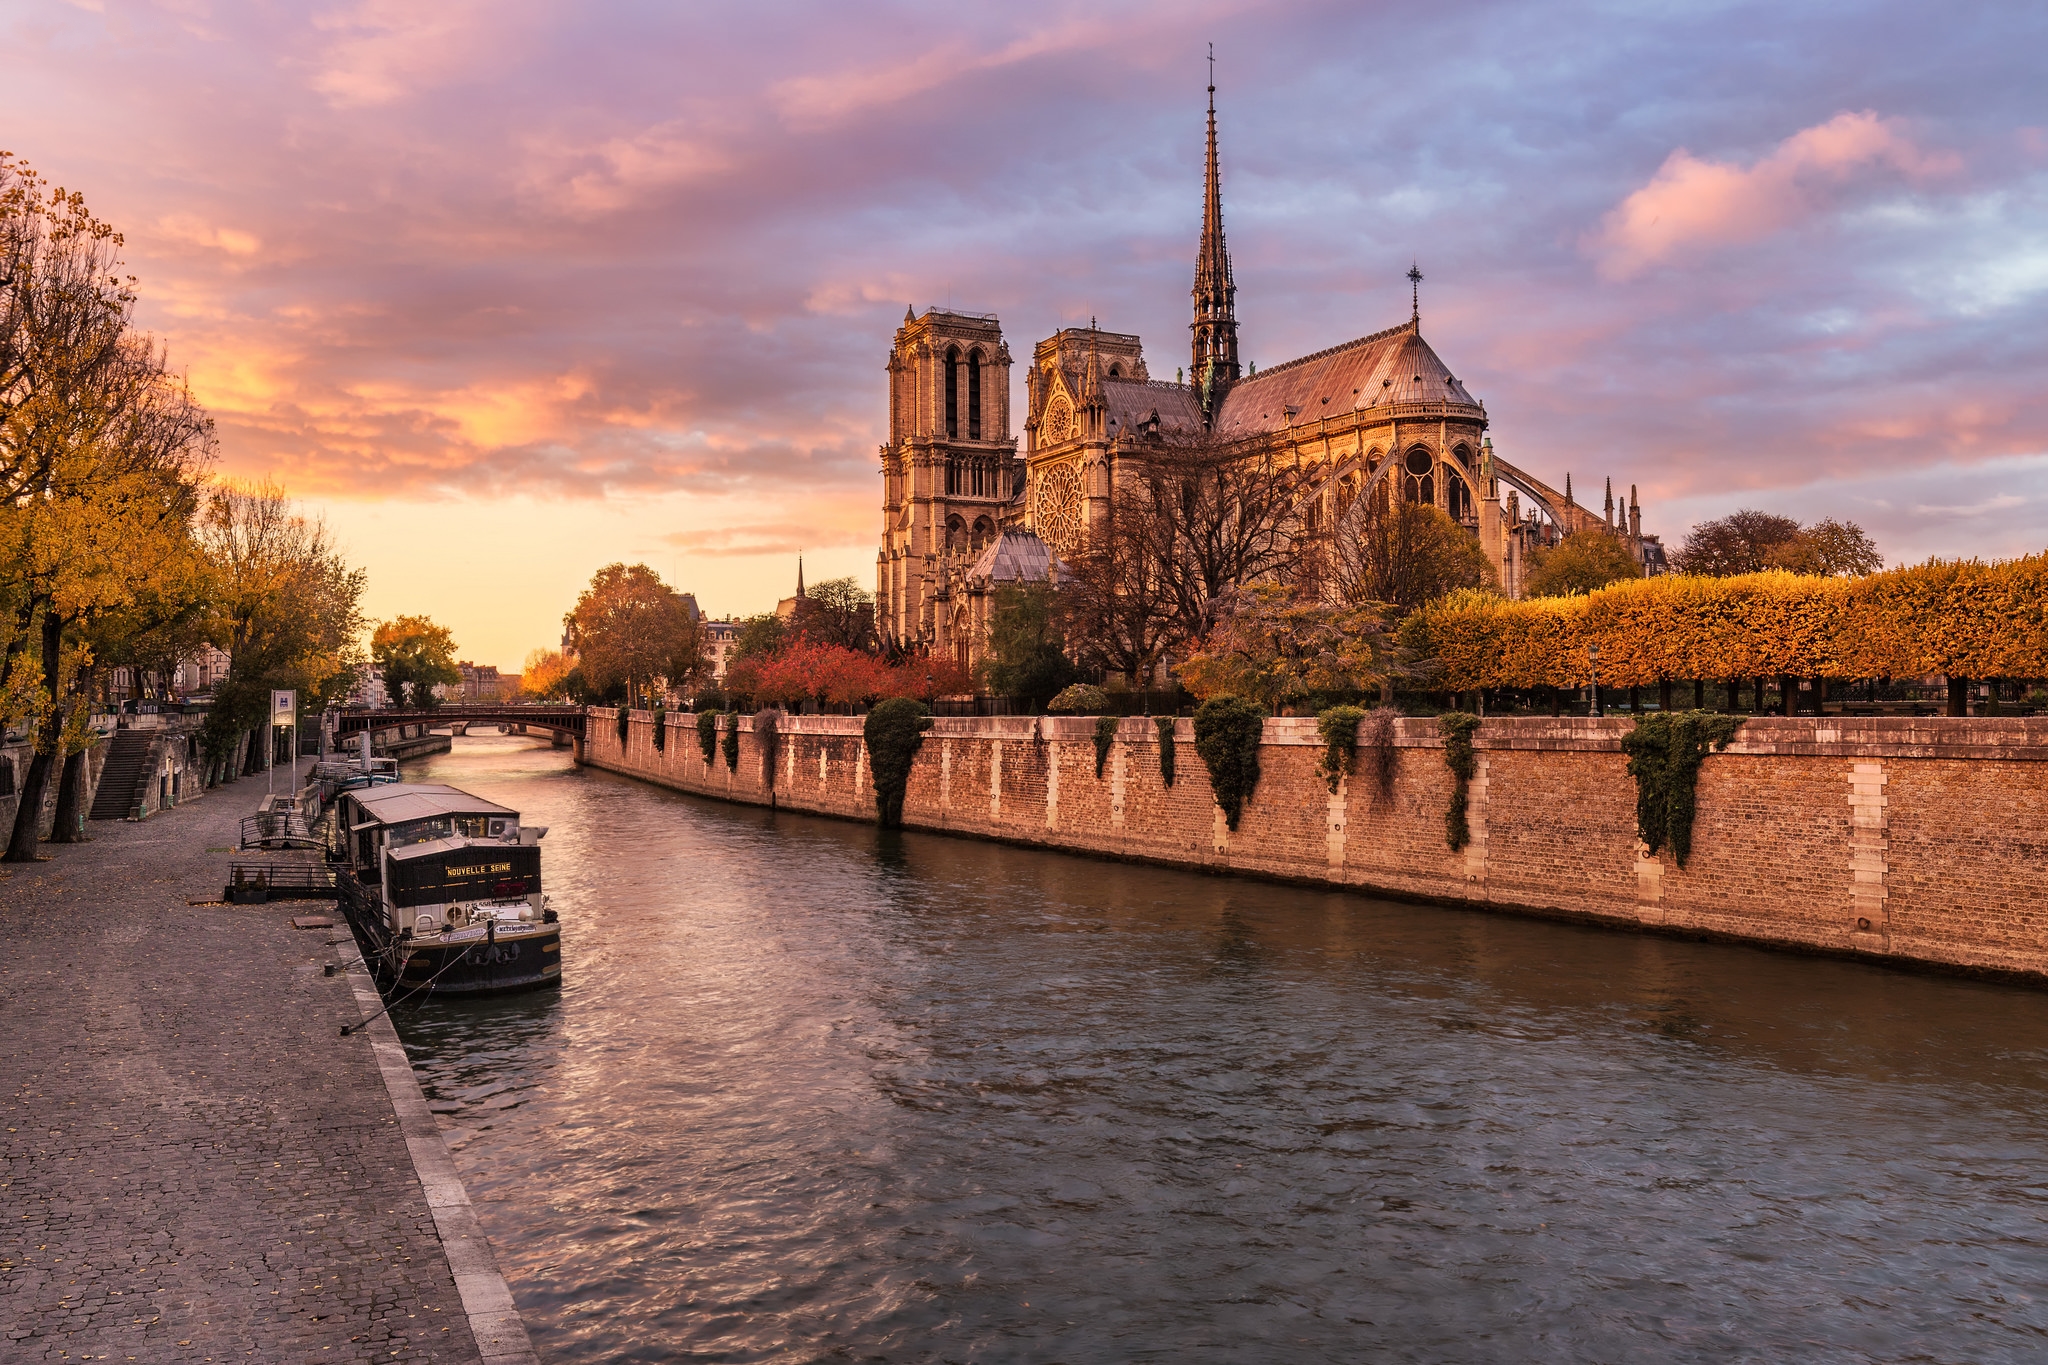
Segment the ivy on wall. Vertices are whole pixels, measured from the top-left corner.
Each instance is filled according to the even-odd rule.
[[[714,761],[720,712],[716,708],[698,712],[695,721],[698,738],[704,761],[708,765]]]
[[[1445,762],[1454,779],[1454,788],[1445,818],[1447,844],[1453,852],[1463,848],[1471,841],[1468,820],[1469,785],[1477,770],[1476,756],[1472,736],[1480,724],[1480,716],[1461,712],[1446,712],[1438,717],[1439,728],[1445,739]]]
[[[618,742],[623,750],[627,742],[629,730],[629,710],[624,704],[616,709],[616,734]]]
[[[1112,715],[1097,716],[1093,735],[1096,761],[1096,778],[1101,781],[1118,729],[1120,718]]]
[[[653,746],[657,752],[665,752],[665,736],[666,722],[665,709],[658,707],[652,711],[652,738]]]
[[[1226,695],[1204,701],[1194,715],[1196,749],[1208,768],[1216,803],[1223,810],[1229,830],[1236,830],[1245,802],[1251,798],[1260,777],[1259,748],[1264,719],[1264,710],[1248,700]]]
[[[1737,718],[1708,711],[1657,712],[1639,719],[1621,744],[1628,757],[1628,771],[1637,783],[1638,834],[1652,855],[1668,844],[1679,867],[1683,869],[1689,856],[1696,805],[1697,774],[1710,749],[1725,749],[1740,726]]]
[[[753,732],[762,755],[764,784],[771,790],[775,788],[776,774],[776,761],[779,751],[779,711],[772,708],[764,708],[756,713],[753,719]]]
[[[887,828],[900,827],[907,784],[924,734],[934,724],[925,705],[910,698],[891,698],[876,705],[869,713],[863,727],[880,826]]]
[[[1164,786],[1169,789],[1174,785],[1176,765],[1176,734],[1177,720],[1173,717],[1156,717],[1154,722],[1158,735],[1160,772]]]
[[[1377,707],[1368,714],[1362,727],[1361,742],[1368,753],[1375,803],[1393,800],[1399,751],[1395,748],[1395,722],[1398,714],[1392,707]]]
[[[1324,745],[1324,752],[1316,771],[1323,777],[1331,794],[1336,794],[1343,779],[1351,775],[1354,770],[1359,725],[1367,713],[1357,706],[1341,705],[1322,710],[1317,717],[1317,728]]]
[[[736,773],[739,759],[739,728],[740,716],[736,711],[729,714],[723,740],[723,751],[729,772]]]

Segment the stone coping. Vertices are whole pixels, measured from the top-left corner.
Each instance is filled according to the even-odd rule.
[[[1986,759],[2048,762],[2048,717],[1815,717],[1743,716],[1736,737],[1724,752],[1737,755],[1790,755],[1856,758]],[[1632,717],[1501,716],[1485,718],[1473,738],[1477,750],[1621,752],[1621,740],[1634,726]],[[1096,716],[945,717],[936,717],[928,737],[1023,742],[1093,743]],[[780,733],[859,737],[865,719],[859,716],[785,715],[779,724]],[[1313,716],[1267,719],[1263,744],[1322,746]],[[1443,741],[1433,718],[1402,717],[1395,724],[1395,745],[1402,748],[1440,748]],[[1123,717],[1116,738],[1124,744],[1154,744],[1158,735],[1152,717]],[[1193,721],[1182,716],[1175,726],[1176,743],[1193,743]],[[668,712],[670,726],[694,726],[694,712]],[[592,708],[593,714],[615,717],[613,708]],[[751,716],[741,716],[741,729],[752,730]],[[652,713],[635,711],[633,717],[651,719]]]

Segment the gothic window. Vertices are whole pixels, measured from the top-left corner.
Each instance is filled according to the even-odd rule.
[[[977,552],[984,548],[995,537],[994,525],[988,517],[980,517],[974,524],[972,535],[972,545]]]
[[[956,495],[960,492],[959,483],[959,464],[955,459],[947,458],[945,465],[945,490],[948,495]]]
[[[982,359],[980,349],[975,349],[968,357],[967,375],[968,381],[968,438],[973,441],[982,439],[983,424],[982,409]]]
[[[1107,377],[1113,379],[1121,378],[1121,370],[1118,364],[1113,363],[1109,369]]]
[[[1071,465],[1063,464],[1047,468],[1040,477],[1034,519],[1038,534],[1059,554],[1070,554],[1077,548],[1081,537],[1082,515],[1082,492],[1080,476]]]
[[[983,462],[977,460],[972,463],[972,494],[977,497],[984,496],[985,492],[984,476],[985,474]]]
[[[1068,439],[1072,428],[1072,411],[1064,395],[1055,395],[1046,410],[1042,426],[1042,436],[1046,444],[1058,444]]]
[[[951,551],[958,551],[966,548],[967,538],[966,522],[959,515],[949,516],[946,525],[946,550]]]
[[[944,364],[945,411],[945,429],[947,437],[957,439],[959,434],[959,403],[958,386],[959,354],[957,348],[948,348]]]
[[[1433,505],[1435,501],[1434,463],[1432,455],[1426,448],[1417,447],[1410,450],[1404,458],[1404,497],[1407,502]]]

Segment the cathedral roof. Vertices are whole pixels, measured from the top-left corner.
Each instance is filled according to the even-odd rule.
[[[1058,564],[1046,543],[1030,530],[1012,526],[1003,530],[997,538],[985,548],[968,573],[968,579],[985,583],[1046,582]]]
[[[1195,391],[1188,386],[1158,381],[1140,381],[1114,378],[1102,380],[1100,385],[1107,409],[1110,435],[1114,436],[1147,425],[1156,414],[1162,431],[1199,432],[1202,428],[1202,413]]]
[[[1480,406],[1421,336],[1414,321],[1283,364],[1237,382],[1228,390],[1214,425],[1218,436],[1238,440],[1349,411],[1418,403],[1466,406],[1478,414]]]

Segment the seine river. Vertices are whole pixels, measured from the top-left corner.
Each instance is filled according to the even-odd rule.
[[[542,1356],[550,1362],[647,1361],[1759,1361],[2040,1360],[2048,1341],[2048,994],[1844,964],[1143,868],[710,803],[572,766],[565,752],[492,736],[407,768],[510,804],[550,827],[543,863],[564,926],[566,986],[558,993],[405,1013],[398,1025]]]

